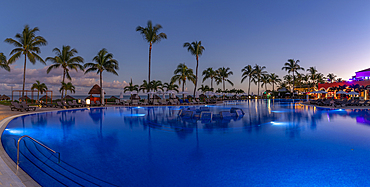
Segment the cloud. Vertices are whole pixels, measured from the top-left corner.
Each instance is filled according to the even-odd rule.
[[[54,92],[58,92],[61,85],[62,80],[63,70],[59,68],[57,69],[53,69],[49,74],[45,73],[48,67],[44,67],[40,69],[27,69],[26,74],[26,89],[30,89],[31,85],[38,80],[43,83],[47,85],[49,90],[53,90]],[[11,89],[16,90],[22,89],[23,79],[23,68],[18,68],[17,69],[15,65],[11,65],[11,72],[0,70],[0,92],[10,92]],[[76,88],[76,93],[87,93],[94,84],[100,84],[99,75],[94,72],[89,73],[85,74],[81,71],[70,70],[70,75],[72,78],[72,83]],[[103,80],[103,88],[107,90],[112,90],[117,92],[117,89],[122,89],[129,84],[125,81],[121,81],[115,80],[112,82],[108,82]],[[69,82],[69,80],[65,80],[65,82]]]

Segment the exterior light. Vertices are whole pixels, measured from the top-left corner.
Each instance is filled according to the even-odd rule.
[[[90,99],[86,99],[86,104],[89,105],[90,105]]]

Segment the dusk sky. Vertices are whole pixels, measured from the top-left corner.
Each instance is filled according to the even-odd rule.
[[[277,73],[281,78],[288,73],[280,69],[289,58],[300,59],[300,65],[306,69],[314,65],[319,72],[324,74],[333,73],[347,81],[357,71],[370,67],[370,1],[366,0],[345,1],[339,0],[322,1],[308,0],[262,0],[246,1],[190,0],[186,1],[166,0],[149,1],[145,0],[131,1],[112,0],[102,1],[93,0],[85,1],[67,0],[59,1],[37,0],[1,0],[0,5],[0,17],[2,25],[0,31],[0,39],[13,38],[16,33],[21,33],[26,24],[40,29],[37,35],[43,36],[48,42],[47,46],[41,48],[41,57],[45,58],[56,55],[52,52],[53,48],[68,45],[78,50],[78,55],[82,56],[89,63],[100,49],[105,48],[119,61],[119,76],[103,72],[104,86],[108,95],[118,94],[132,77],[134,84],[140,84],[147,79],[148,69],[148,44],[139,33],[134,30],[138,26],[146,26],[148,20],[163,27],[160,31],[166,33],[169,38],[153,45],[152,56],[152,74],[151,79],[169,82],[178,64],[184,63],[195,71],[196,59],[183,46],[184,42],[201,41],[205,50],[199,61],[199,73],[208,68],[230,67],[234,74],[230,78],[235,84],[235,88],[247,91],[247,81],[241,84],[241,69],[247,65],[264,65],[269,73]],[[60,86],[62,71],[56,70],[47,75],[46,70],[50,63],[45,66],[38,62],[33,66],[28,60],[26,77],[27,83],[34,83],[36,79],[42,81],[58,95]],[[10,86],[13,85],[13,89],[21,89],[24,56],[12,64],[10,73],[0,68],[0,94],[10,94]],[[81,72],[71,74],[73,83],[76,87],[77,94],[87,95],[88,90],[95,84],[99,84],[99,77],[95,74],[85,75]],[[14,46],[1,42],[0,49],[7,57]],[[192,91],[194,84],[187,82],[188,91]],[[257,86],[251,85],[251,91],[256,92]],[[228,90],[233,88],[227,84]],[[202,83],[209,85],[209,81]],[[200,84],[203,78],[199,78]],[[30,84],[26,88],[30,90]]]

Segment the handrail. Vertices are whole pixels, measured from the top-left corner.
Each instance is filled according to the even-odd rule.
[[[19,148],[20,140],[25,137],[27,137],[31,139],[32,140],[45,148],[51,152],[58,154],[58,162],[57,162],[59,165],[60,161],[60,153],[53,150],[45,145],[41,143],[35,139],[27,135],[24,135],[18,139],[17,148],[17,171],[19,167]]]

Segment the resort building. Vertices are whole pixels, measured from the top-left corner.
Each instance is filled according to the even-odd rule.
[[[346,89],[350,91],[351,90],[358,92],[360,97],[368,98],[368,89],[370,89],[370,68],[355,72],[355,76],[351,76],[353,77],[347,81],[336,82],[328,83],[318,84],[318,88],[319,90],[323,90],[327,92],[329,97],[335,94],[337,91]]]

